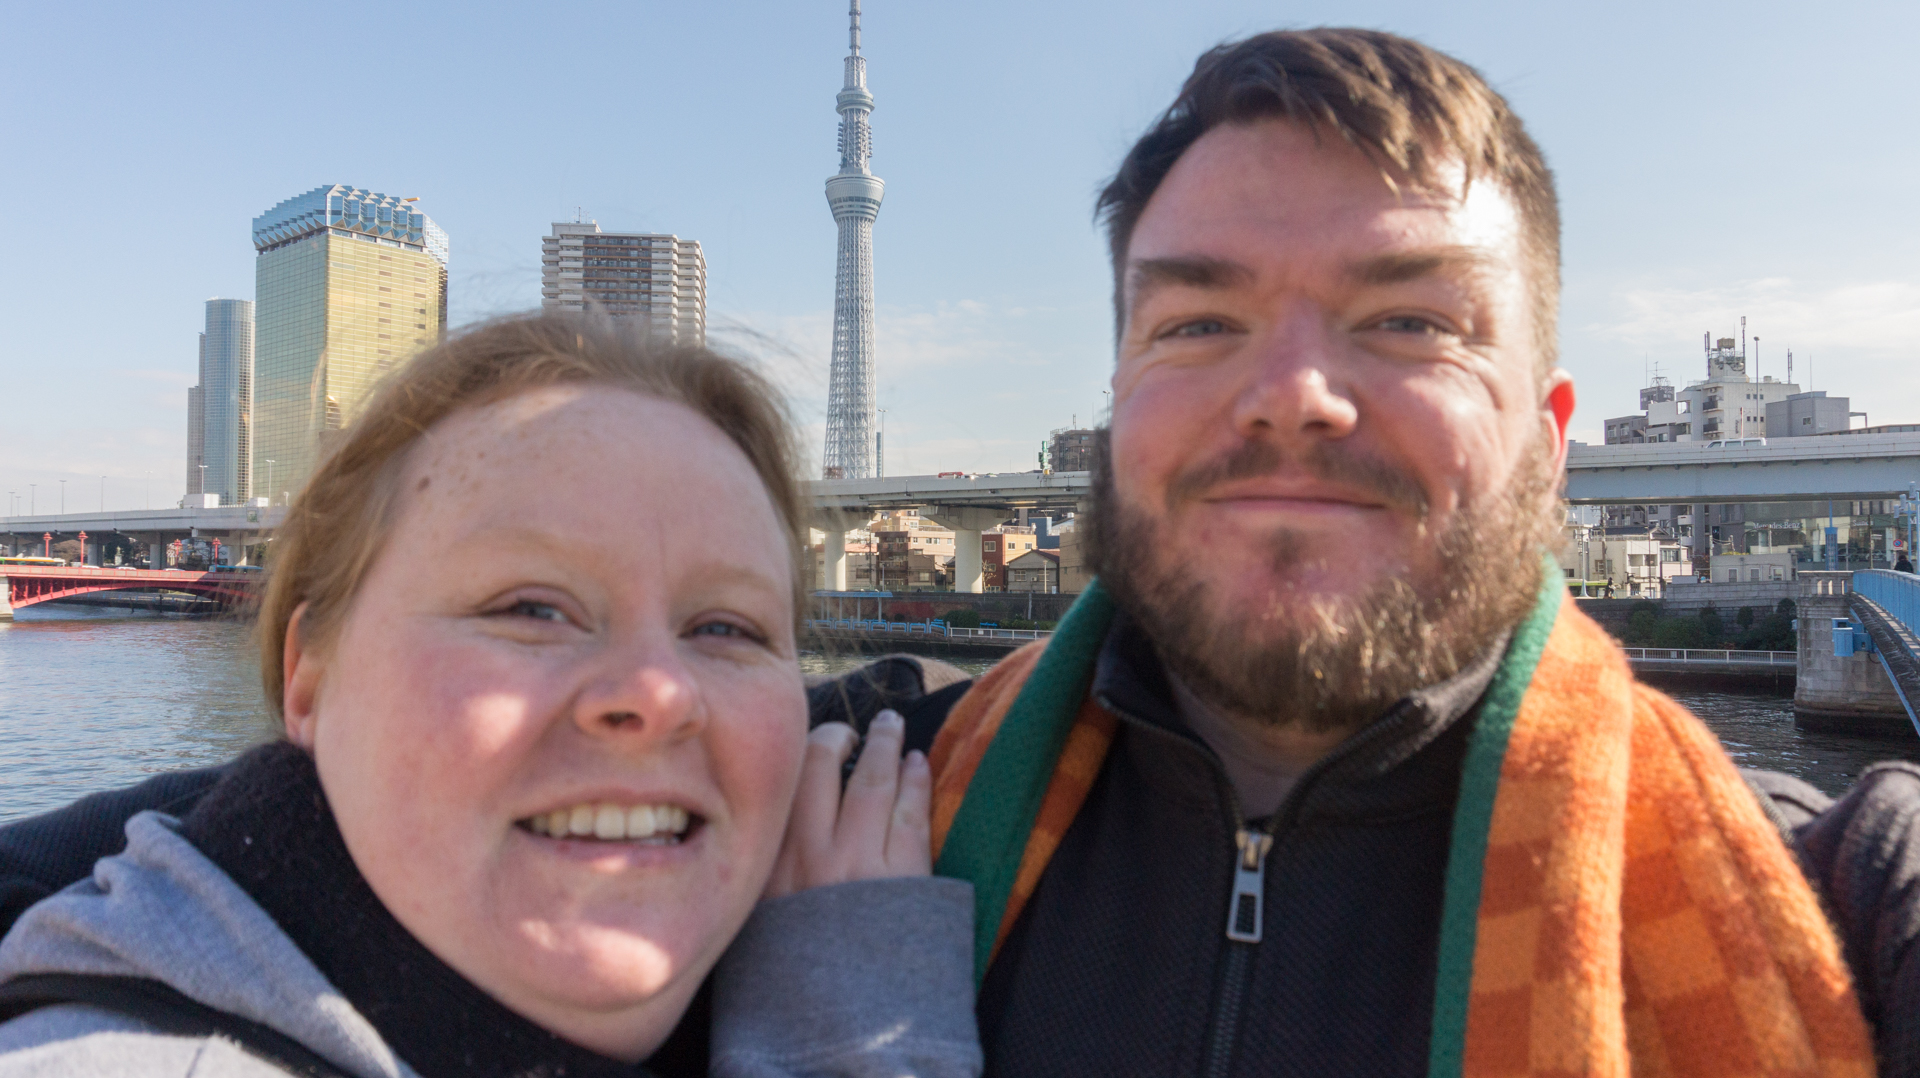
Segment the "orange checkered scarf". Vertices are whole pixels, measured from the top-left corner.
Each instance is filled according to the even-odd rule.
[[[1712,734],[1680,705],[1635,681],[1621,651],[1550,579],[1534,612],[1518,630],[1474,720],[1449,855],[1430,1066],[1433,1076],[1867,1076],[1875,1072],[1871,1042],[1835,938],[1797,865]],[[978,975],[982,975],[1098,776],[1116,721],[1089,696],[1093,662],[1111,618],[1111,600],[1097,585],[1082,597],[1052,641],[1023,648],[983,677],[956,706],[933,747],[935,871],[975,883]]]

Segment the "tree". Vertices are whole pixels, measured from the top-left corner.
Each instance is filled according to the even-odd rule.
[[[81,543],[75,538],[52,543],[51,551],[52,557],[65,559],[70,562],[80,562],[84,560],[84,549]]]
[[[1736,623],[1742,630],[1750,628],[1753,624],[1755,616],[1753,608],[1749,606],[1744,606],[1738,609],[1736,617]]]
[[[1719,613],[1713,606],[1709,605],[1701,610],[1698,619],[1702,636],[1706,642],[1692,646],[1701,647],[1715,647],[1720,646],[1726,635],[1724,623]]]

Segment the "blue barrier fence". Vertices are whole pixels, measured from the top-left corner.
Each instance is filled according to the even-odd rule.
[[[1852,587],[1855,592],[1873,601],[1892,618],[1900,622],[1910,631],[1920,635],[1920,575],[1889,570],[1858,570],[1853,573]]]

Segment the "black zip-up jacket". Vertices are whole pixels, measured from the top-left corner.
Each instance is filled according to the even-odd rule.
[[[987,974],[977,1008],[989,1073],[1004,1078],[1063,1074],[1416,1076],[1426,1074],[1444,871],[1470,715],[1498,666],[1499,646],[1452,680],[1409,697],[1302,776],[1277,812],[1265,820],[1245,821],[1219,759],[1180,721],[1161,665],[1146,639],[1121,616],[1098,658],[1092,692],[1121,721],[1100,775]],[[1259,896],[1257,941],[1245,908],[1236,891]],[[1256,855],[1262,834],[1272,837],[1263,860]]]

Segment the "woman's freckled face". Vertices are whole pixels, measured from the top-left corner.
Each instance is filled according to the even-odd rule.
[[[312,752],[354,861],[394,916],[442,959],[511,1008],[563,1036],[608,1055],[639,1060],[660,1043],[757,899],[777,852],[805,744],[805,704],[792,633],[791,554],[779,517],[748,459],[717,427],[683,406],[605,386],[536,390],[441,421],[409,452],[396,522],[330,647],[299,662],[320,665],[311,705],[288,725]],[[690,823],[674,841],[555,839],[535,823],[583,805],[677,809]]]

